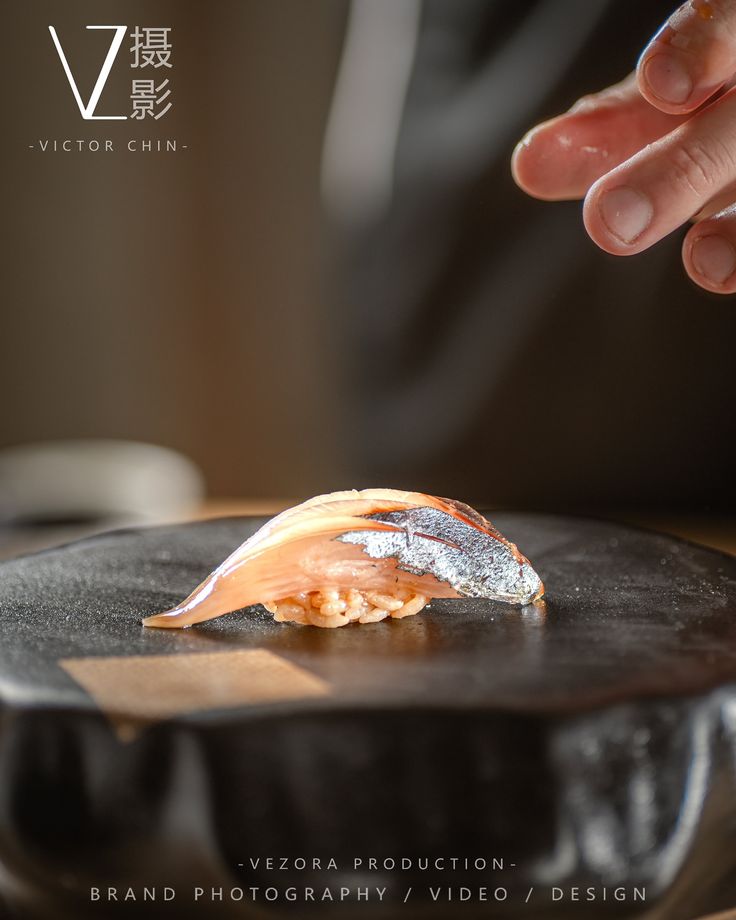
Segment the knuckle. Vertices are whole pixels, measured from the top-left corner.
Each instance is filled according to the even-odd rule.
[[[734,171],[734,157],[727,145],[717,142],[689,141],[675,147],[669,154],[669,167],[671,176],[675,184],[696,195],[711,191],[717,186],[721,186],[723,175]]]
[[[625,103],[631,91],[629,86],[624,84],[618,84],[600,91],[588,94],[578,99],[569,111],[569,114],[586,115],[608,110],[614,110],[623,103]]]
[[[688,0],[675,10],[653,40],[666,45],[672,45],[682,52],[698,55],[713,42],[724,40],[731,42],[736,36],[736,0]]]
[[[727,18],[736,14],[736,2],[733,0],[692,0],[691,6],[698,14],[700,19],[706,21],[711,21],[716,19]]]
[[[733,38],[736,34],[736,2],[732,0],[691,0],[690,6],[693,14],[694,22],[699,26],[715,26],[715,34],[722,34],[729,38]]]
[[[584,96],[577,100],[571,108],[570,110],[570,114],[583,114],[588,112],[597,108],[601,98],[602,93],[592,93]]]

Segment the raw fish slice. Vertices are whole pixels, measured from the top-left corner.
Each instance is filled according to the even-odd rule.
[[[419,493],[385,489],[337,492],[318,496],[279,514],[235,550],[220,566],[177,607],[144,620],[144,626],[183,627],[261,602],[280,620],[331,627],[354,622],[374,622],[389,616],[398,618],[419,612],[433,597],[475,596],[524,605],[542,596],[544,586],[526,558],[478,513],[463,503]]]

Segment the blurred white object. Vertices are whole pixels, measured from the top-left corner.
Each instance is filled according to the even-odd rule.
[[[339,70],[327,125],[322,157],[322,195],[327,208],[337,220],[359,223],[374,219],[389,206],[393,192],[394,162],[399,128],[414,56],[421,10],[421,0],[352,0]]]
[[[172,450],[148,444],[116,440],[71,440],[21,445],[0,450],[0,517],[6,524],[49,521],[89,522],[144,523],[182,517],[195,509],[204,494],[203,477],[195,465],[182,455]]]

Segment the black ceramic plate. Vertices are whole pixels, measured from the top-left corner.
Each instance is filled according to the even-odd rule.
[[[276,623],[262,608],[251,608],[184,631],[143,629],[139,620],[178,601],[263,521],[231,519],[168,528],[115,532],[0,565],[0,877],[8,903],[21,917],[135,915],[280,917],[658,917],[681,920],[736,903],[736,559],[679,540],[597,521],[499,513],[493,522],[529,556],[548,587],[546,606],[519,609],[479,600],[436,601],[416,618],[328,630]],[[423,870],[417,859],[485,859],[476,866]],[[335,901],[305,901],[308,888],[333,891]],[[137,901],[110,903],[108,886],[122,899],[130,887]],[[283,870],[264,864],[267,857],[289,857]],[[369,888],[368,900],[357,901],[357,888]]]

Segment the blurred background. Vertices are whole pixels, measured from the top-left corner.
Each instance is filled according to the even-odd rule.
[[[451,495],[481,505],[645,516],[692,515],[731,522],[734,505],[734,302],[705,294],[687,281],[679,261],[681,232],[636,258],[620,261],[597,250],[582,230],[579,203],[545,204],[528,199],[513,185],[508,164],[514,145],[531,125],[568,108],[579,96],[621,79],[674,4],[657,0],[628,4],[606,0],[309,0],[145,0],[3,0],[8,39],[3,59],[3,320],[0,341],[0,515],[15,552],[19,528],[165,518],[226,510],[268,510],[315,492],[383,484]],[[88,23],[170,28],[171,68],[131,69],[130,40],[122,45],[98,104],[98,114],[130,112],[131,79],[170,79],[172,109],[160,119],[83,121],[47,27],[54,25],[84,100],[89,98],[113,33],[85,30]],[[113,151],[87,149],[89,140],[112,140]],[[50,149],[70,138],[72,151]],[[173,139],[176,151],[154,148]]]

